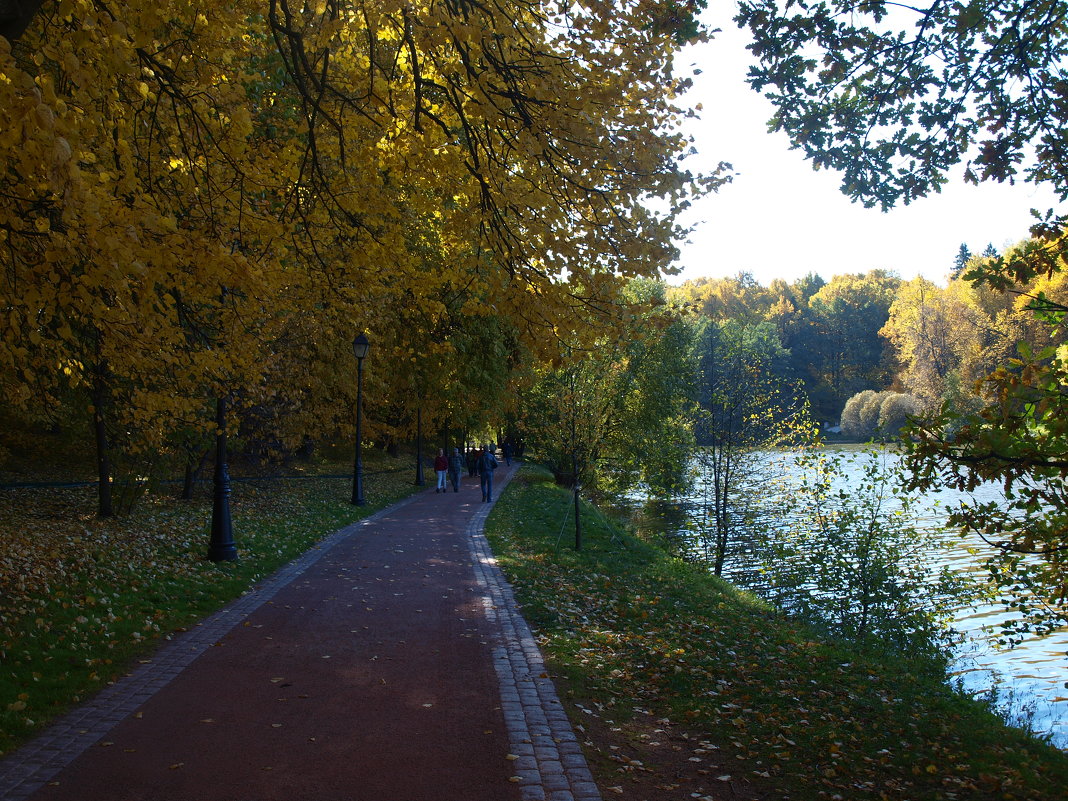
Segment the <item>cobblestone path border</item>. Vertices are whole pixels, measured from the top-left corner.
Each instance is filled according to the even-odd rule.
[[[498,630],[500,640],[493,648],[493,656],[512,753],[518,757],[513,763],[524,801],[601,801],[601,797],[571,725],[545,667],[544,660],[527,623],[519,611],[512,588],[497,564],[484,533],[484,525],[490,510],[489,505],[474,515],[467,530],[476,578],[484,591],[483,602],[487,618]]]

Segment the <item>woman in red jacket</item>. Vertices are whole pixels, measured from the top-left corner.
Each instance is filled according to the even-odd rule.
[[[448,462],[443,449],[439,449],[439,452],[434,462],[434,468],[437,474],[437,485],[436,492],[440,493],[445,492],[447,488],[446,477],[448,466]]]

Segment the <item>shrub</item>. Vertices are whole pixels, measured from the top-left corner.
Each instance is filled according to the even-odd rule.
[[[883,400],[879,408],[878,421],[878,428],[881,435],[888,437],[897,437],[910,416],[916,415],[921,411],[922,405],[919,399],[912,395],[903,393],[889,393]]]
[[[872,390],[864,390],[850,398],[846,403],[842,413],[840,425],[844,434],[859,440],[866,440],[897,437],[901,428],[905,423],[909,415],[917,414],[921,409],[921,402],[913,395],[888,391],[877,392]]]

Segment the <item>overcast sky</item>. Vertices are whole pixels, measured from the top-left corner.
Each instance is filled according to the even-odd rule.
[[[1032,206],[1044,209],[1057,206],[1054,193],[1027,184],[970,186],[957,177],[939,194],[886,213],[851,203],[839,190],[840,174],[826,171],[815,172],[799,151],[790,150],[785,134],[768,134],[765,121],[772,115],[772,106],[743,81],[752,55],[745,50],[746,36],[726,17],[731,3],[712,1],[709,12],[716,12],[722,32],[710,43],[684,51],[676,63],[680,76],[701,70],[685,100],[703,106],[700,119],[689,130],[695,136],[699,155],[691,160],[691,169],[711,168],[721,160],[732,163],[737,174],[733,183],[696,205],[684,222],[700,222],[698,230],[681,246],[683,271],[672,283],[695,278],[732,276],[745,269],[764,285],[779,277],[790,282],[812,271],[829,280],[833,275],[879,268],[892,270],[908,280],[919,274],[943,283],[963,242],[976,254],[992,243],[998,250],[1027,236]]]

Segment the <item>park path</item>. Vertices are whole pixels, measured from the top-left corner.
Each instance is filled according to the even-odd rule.
[[[457,493],[426,490],[337,532],[245,596],[163,646],[137,669],[50,727],[42,736],[0,761],[0,799],[10,801],[586,801],[601,799],[534,641],[481,531],[492,504],[482,502],[477,478],[467,478]],[[516,468],[502,465],[495,476],[499,494]]]

